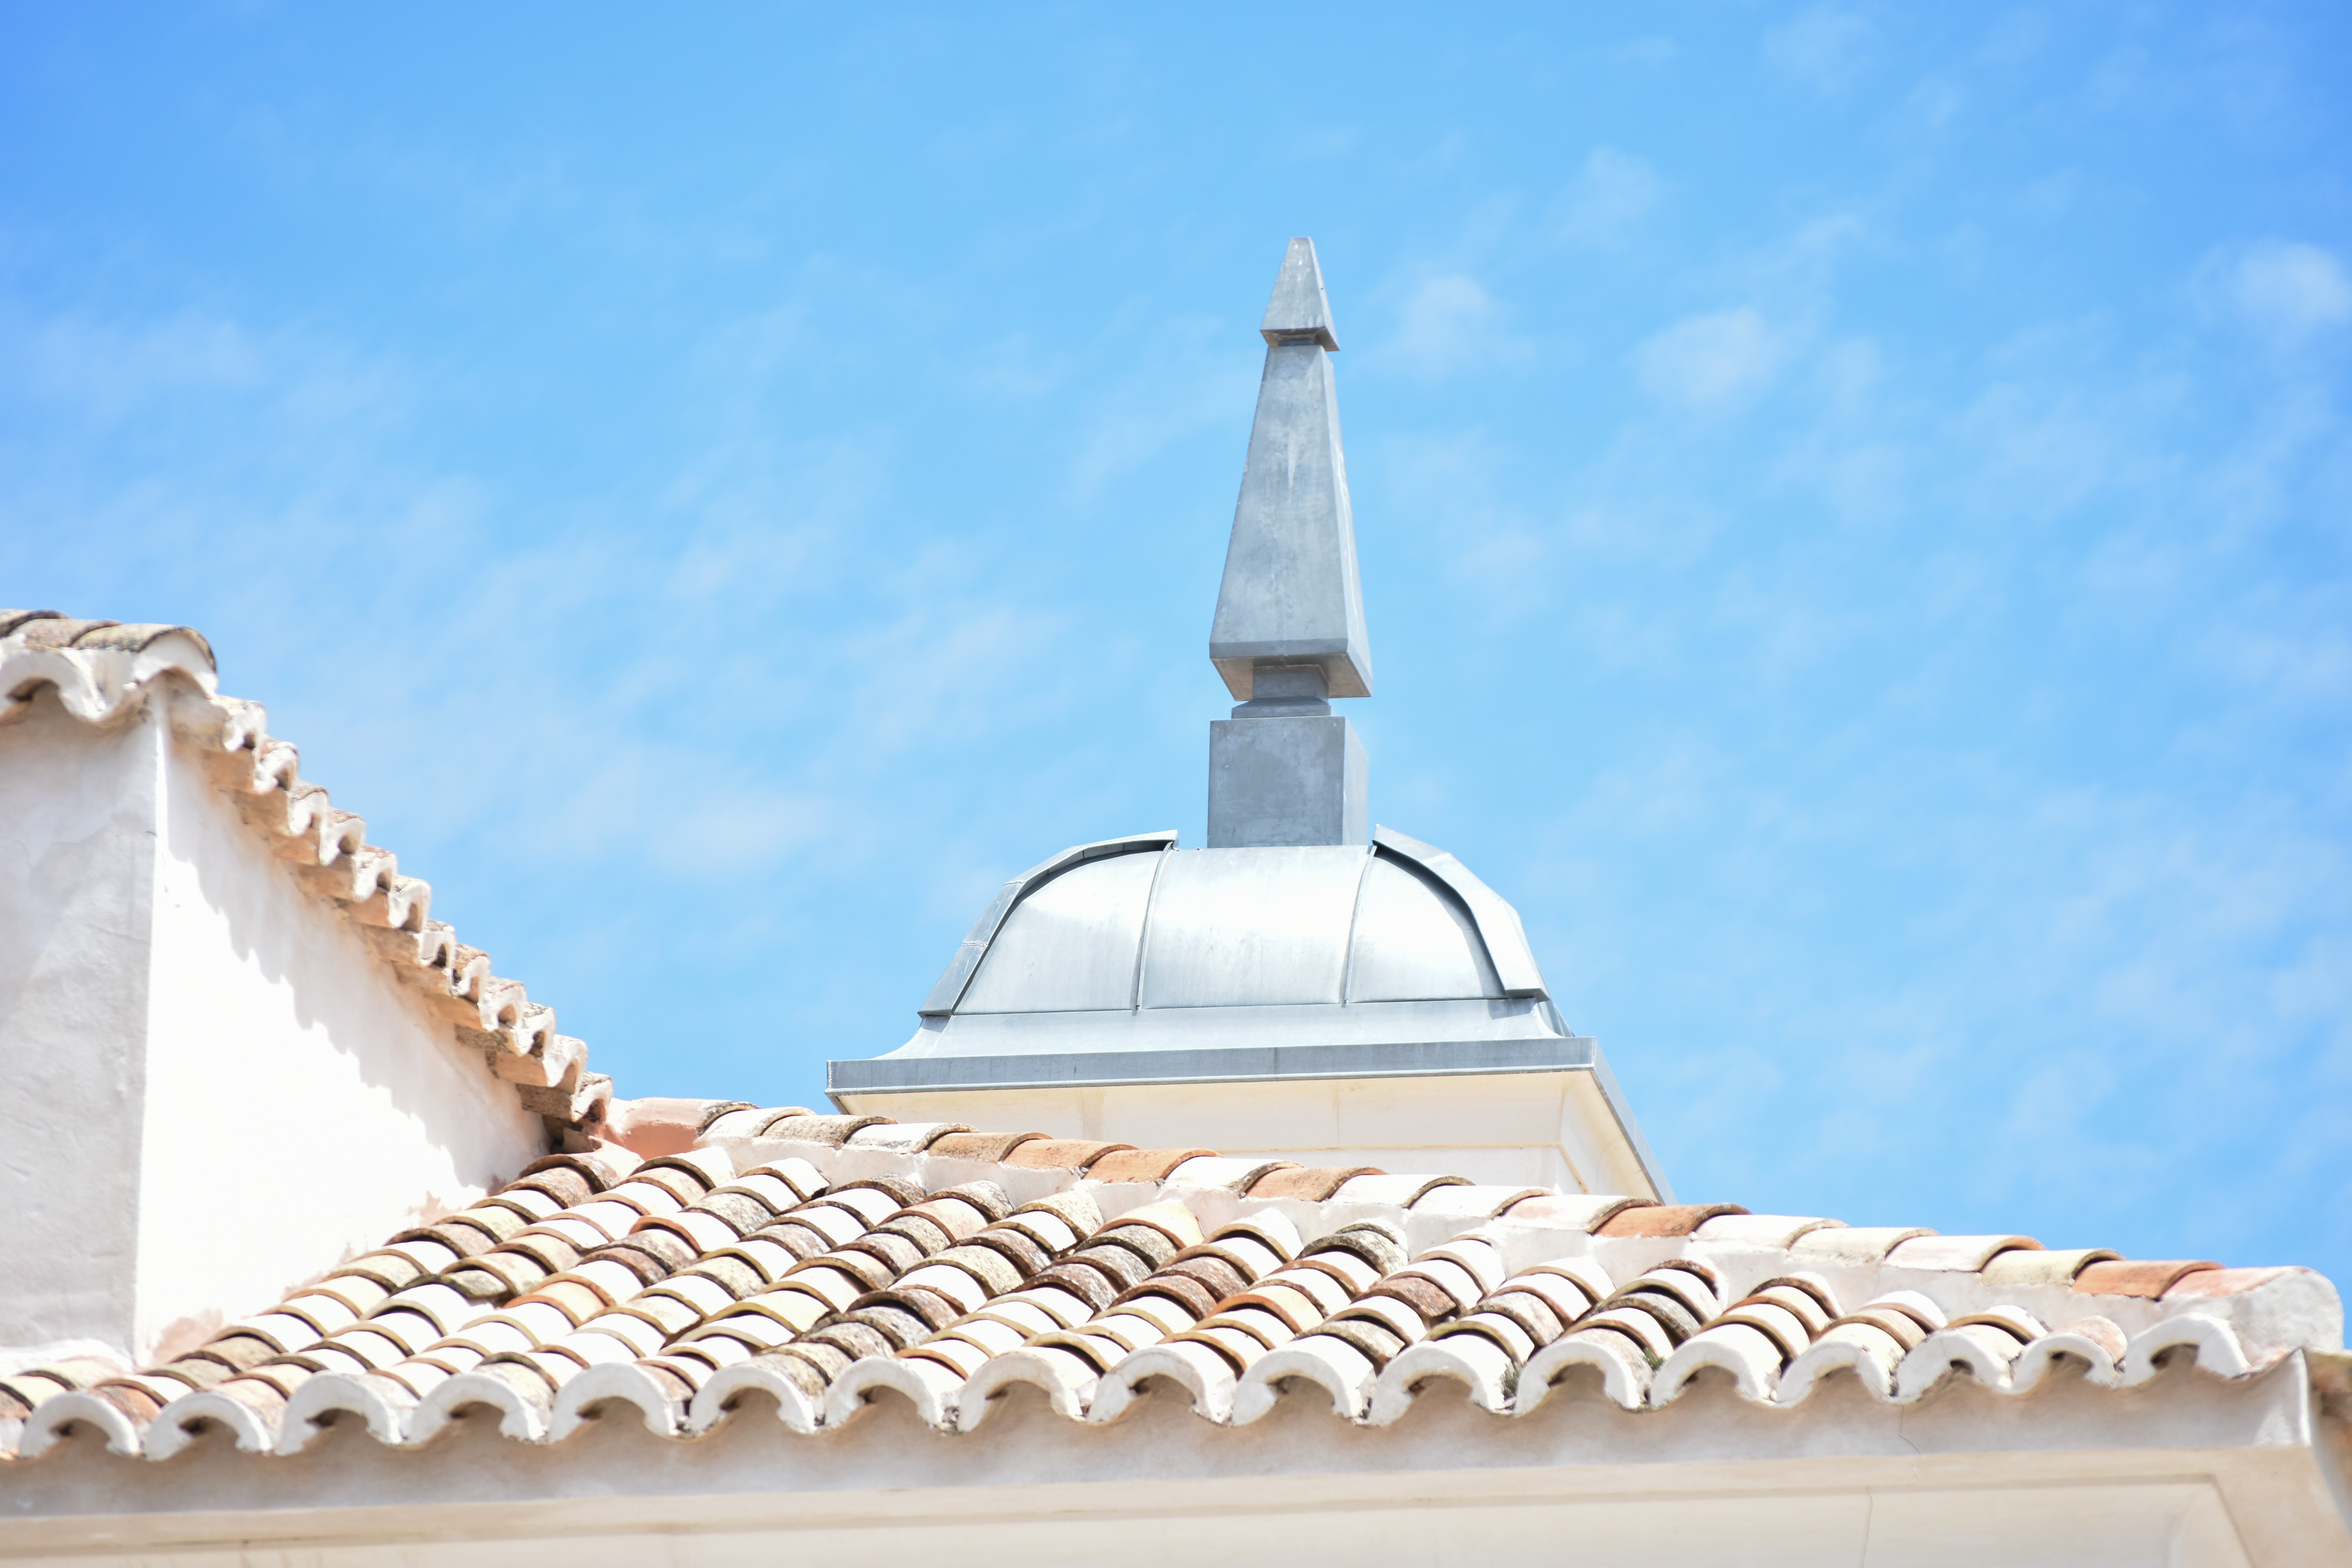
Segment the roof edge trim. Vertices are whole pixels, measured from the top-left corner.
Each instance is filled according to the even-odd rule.
[[[1590,1037],[1499,1041],[1435,1040],[1402,1044],[1206,1047],[1139,1051],[1076,1052],[836,1060],[827,1062],[827,1093],[839,1106],[842,1094],[1033,1088],[1053,1086],[1444,1076],[1591,1070],[1598,1057],[1597,1043]]]
[[[1592,1046],[1591,1071],[1595,1084],[1661,1204],[1673,1205],[1677,1201],[1659,1161],[1630,1109],[1630,1105],[1597,1042]]]
[[[1178,843],[1178,830],[1170,829],[1121,837],[1068,847],[1006,882],[970,931],[917,1014],[925,1018],[952,1015],[1000,929],[1020,901],[1039,886],[1081,863],[1128,854],[1164,851]]]
[[[1425,870],[1451,889],[1471,914],[1507,998],[1549,998],[1549,993],[1516,910],[1449,852],[1382,826],[1375,826],[1373,842]]]

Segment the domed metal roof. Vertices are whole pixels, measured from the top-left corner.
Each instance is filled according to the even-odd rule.
[[[1003,914],[984,920],[921,1011],[928,1016],[1499,999],[1545,994],[1514,911],[1446,853],[1382,828],[1372,845],[1178,850],[1172,835],[1147,836],[1073,848],[1022,878]],[[1497,929],[1486,933],[1473,900]]]
[[[1349,846],[1134,854],[1080,862],[1027,894],[1008,916],[951,1012],[966,1014],[1010,1014],[1146,1007],[1297,1005],[1503,997],[1503,991],[1472,916],[1457,898],[1410,861]]]
[[[866,1063],[836,1063],[836,1089],[1057,1082],[1119,1082],[1581,1065],[1590,1047],[1559,1022],[1513,909],[1448,853],[1383,827],[1370,845],[1181,849],[1170,832],[1072,847],[1009,882],[970,933],[923,1006],[918,1034],[898,1051]]]
[[[1238,706],[1210,724],[1206,849],[1181,850],[1170,832],[1076,846],[1011,880],[975,925],[923,1005],[916,1036],[886,1057],[829,1063],[827,1089],[837,1108],[956,1119],[990,1107],[1103,1138],[1219,1137],[1223,1147],[1358,1161],[1380,1150],[1441,1148],[1501,1180],[1667,1192],[1594,1040],[1570,1033],[1551,1003],[1515,910],[1447,852],[1370,823],[1366,748],[1332,700],[1369,698],[1373,679],[1331,356],[1338,343],[1314,244],[1292,239],[1260,331],[1266,356],[1207,652]]]

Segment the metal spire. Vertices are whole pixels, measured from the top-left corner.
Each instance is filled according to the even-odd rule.
[[[1332,714],[1328,699],[1370,696],[1372,677],[1330,354],[1339,347],[1312,239],[1291,239],[1260,330],[1268,348],[1210,643],[1210,657],[1240,706],[1212,726],[1209,830],[1210,847],[1363,844],[1369,834],[1366,755],[1348,720]]]
[[[1234,697],[1246,701],[1255,695],[1256,673],[1268,667],[1313,666],[1322,672],[1325,697],[1370,696],[1372,674],[1329,352],[1339,346],[1312,239],[1292,238],[1260,331],[1269,346],[1211,639],[1210,655]]]

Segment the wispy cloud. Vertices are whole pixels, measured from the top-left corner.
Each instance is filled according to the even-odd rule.
[[[1855,81],[1865,68],[1873,41],[1871,20],[1854,9],[1816,4],[1767,30],[1763,57],[1771,69],[1791,81],[1823,95],[1839,92]]]
[[[1660,202],[1663,185],[1654,169],[1646,160],[1605,144],[1591,151],[1559,198],[1560,233],[1572,243],[1601,247],[1620,243],[1650,216]]]
[[[1665,35],[1644,35],[1608,47],[1602,52],[1602,57],[1614,63],[1653,69],[1665,66],[1676,58],[1680,51],[1675,38]]]
[[[1412,291],[1400,310],[1396,333],[1385,347],[1411,374],[1441,376],[1511,352],[1514,346],[1501,339],[1497,325],[1498,310],[1495,300],[1475,279],[1459,274],[1428,279]]]
[[[1740,306],[1685,318],[1647,339],[1635,352],[1635,365],[1641,384],[1655,398],[1693,410],[1716,413],[1745,405],[1774,383],[1787,358],[1791,345],[1754,306]]]
[[[2352,321],[2352,279],[2338,255],[2315,244],[2270,239],[2249,246],[2228,269],[2228,284],[2232,303],[2256,329],[2281,345],[2296,346]]]
[[[769,383],[792,358],[791,312],[776,312],[688,355],[701,439],[631,469],[633,487],[568,514],[448,466],[408,421],[436,386],[429,373],[320,334],[222,318],[20,315],[5,329],[37,371],[5,382],[0,535],[25,542],[19,567],[69,613],[193,621],[215,638],[228,690],[269,703],[273,729],[304,747],[304,766],[437,890],[436,910],[554,1004],[618,1071],[664,1070],[598,1017],[638,1013],[656,969],[705,966],[748,940],[777,943],[805,911],[873,884],[902,888],[908,916],[922,915],[942,879],[962,891],[966,792],[994,785],[926,766],[946,746],[991,756],[1118,667],[1115,649],[1077,657],[1070,618],[964,527],[882,532],[873,521],[898,501],[887,426],[787,438],[774,428]],[[783,982],[778,960],[711,1009],[730,1014]],[[1098,770],[1032,788],[1030,808],[1045,815]],[[1054,740],[1022,763],[1054,780]]]

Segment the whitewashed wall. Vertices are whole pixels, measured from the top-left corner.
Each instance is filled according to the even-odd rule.
[[[1657,1196],[1589,1072],[1555,1071],[1415,1077],[847,1092],[839,1097],[845,1108],[908,1121],[950,1120],[989,1129],[1041,1131],[1062,1136],[1129,1142],[1143,1148],[1204,1146],[1233,1156],[1292,1159],[1309,1165],[1368,1164],[1392,1171],[1462,1175],[1481,1183]]]
[[[152,707],[107,730],[82,724],[43,698],[27,718],[0,728],[0,1085],[8,1127],[0,1155],[0,1347],[94,1338],[142,1360],[173,1354],[400,1227],[467,1202],[544,1150],[542,1126],[391,970],[336,908],[307,889],[183,752]]]
[[[788,1433],[758,1398],[709,1437],[688,1443],[651,1436],[623,1405],[575,1437],[544,1447],[504,1439],[489,1414],[417,1450],[385,1448],[352,1423],[292,1458],[239,1454],[221,1430],[164,1463],[109,1454],[96,1433],[22,1467],[0,1493],[0,1563],[217,1566],[264,1562],[331,1568],[489,1568],[558,1561],[572,1568],[952,1563],[958,1568],[1071,1568],[1241,1562],[1355,1568],[1537,1564],[1588,1568],[2352,1568],[2352,1542],[2332,1495],[2343,1423],[2317,1413],[2299,1363],[2236,1384],[2183,1368],[2138,1397],[2076,1384],[2015,1401],[1981,1390],[1902,1409],[1873,1402],[1852,1384],[1798,1412],[1766,1412],[1714,1385],[1662,1412],[1623,1413],[1601,1398],[1560,1394],[1536,1414],[1507,1422],[1474,1410],[1454,1389],[1426,1394],[1404,1422],[1371,1429],[1334,1418],[1317,1398],[1295,1395],[1247,1427],[1215,1426],[1161,1397],[1109,1427],[1068,1423],[1024,1389],[976,1433],[948,1436],[919,1424],[896,1395],[885,1395],[846,1428],[814,1436]]]
[[[157,807],[156,725],[146,723],[102,731],[74,721],[46,694],[25,721],[0,729],[0,1346],[28,1347],[90,1338],[121,1351],[132,1342],[140,1160],[139,1121],[146,1100],[147,959],[152,926]]]

